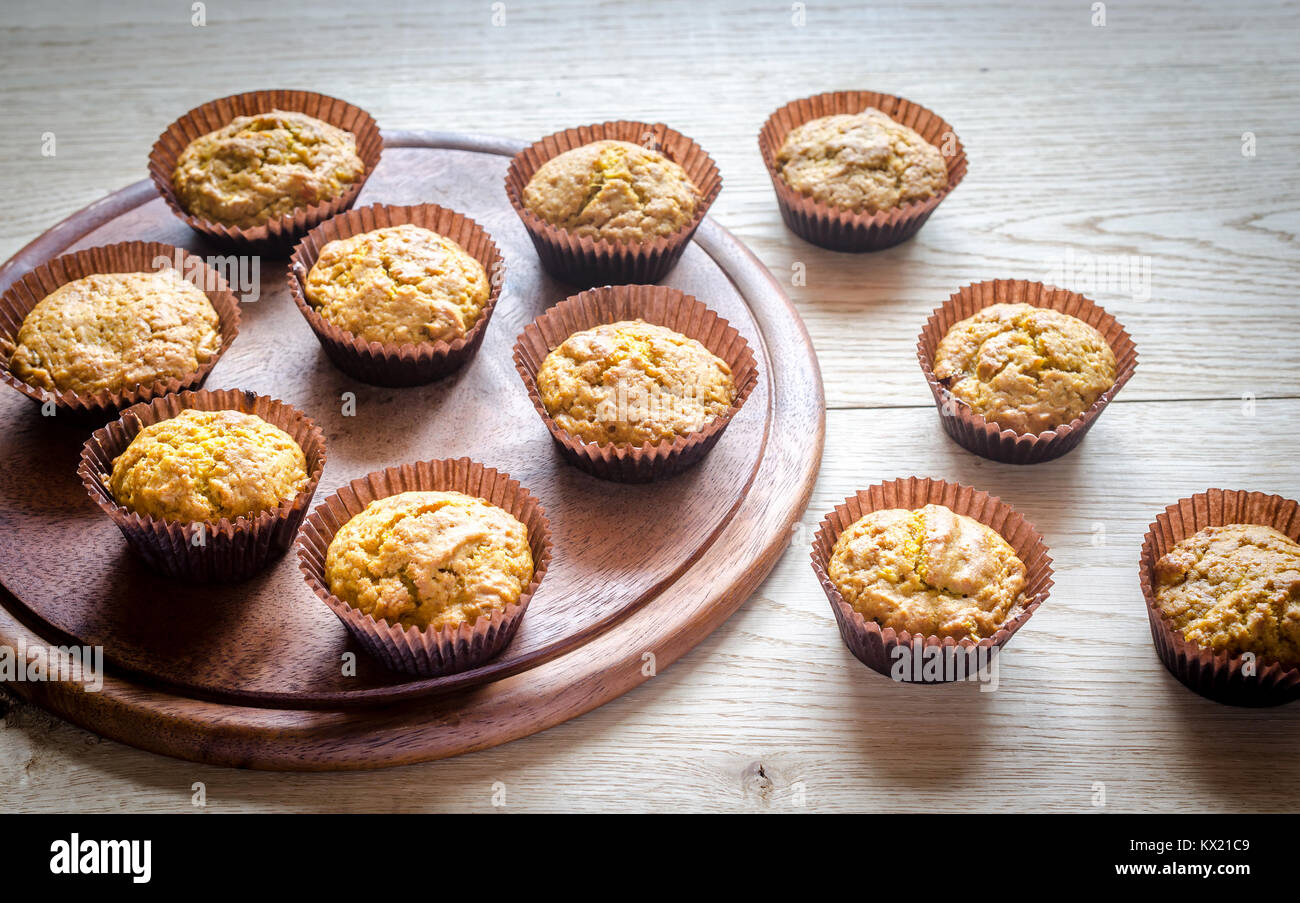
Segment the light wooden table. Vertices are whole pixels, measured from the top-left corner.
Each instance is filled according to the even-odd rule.
[[[28,706],[11,706],[0,730],[0,805],[7,809],[191,811],[192,784],[205,783],[208,810],[490,810],[498,781],[508,810],[1208,810],[1300,809],[1300,706],[1255,712],[1221,707],[1188,692],[1163,670],[1152,649],[1135,569],[1141,534],[1160,507],[1213,485],[1300,495],[1297,276],[1300,26],[1287,3],[1108,3],[1103,27],[1089,2],[843,4],[810,0],[801,27],[791,3],[460,3],[272,4],[209,0],[200,28],[188,3],[74,4],[9,2],[0,32],[2,260],[62,217],[145,174],[145,156],[158,131],[179,113],[214,96],[262,87],[304,87],[354,100],[391,128],[434,128],[534,138],[558,128],[608,118],[661,119],[698,139],[717,159],[727,184],[712,212],[784,280],[802,263],[807,284],[789,287],[818,346],[829,409],[825,460],[812,503],[775,573],[725,626],[657,678],[594,713],[523,741],[453,760],[373,773],[282,775],[198,767],[100,740]],[[1056,558],[1057,589],[1004,656],[1001,689],[897,686],[866,671],[845,650],[806,557],[811,533],[824,511],[861,486],[910,473],[959,480],[1003,496],[1039,526]],[[1124,321],[1141,349],[1139,372],[1076,453],[1026,470],[970,456],[943,435],[913,351],[922,320],[958,285],[991,277],[1044,278],[1072,253],[1148,258],[1151,295],[1109,283],[1084,291]],[[805,244],[783,229],[756,148],[756,133],[770,110],[795,97],[850,86],[902,94],[941,113],[966,144],[971,172],[913,242],[870,256],[837,255]],[[41,156],[44,134],[55,134],[56,156]]]

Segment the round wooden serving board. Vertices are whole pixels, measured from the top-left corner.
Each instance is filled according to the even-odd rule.
[[[519,142],[486,137],[407,132],[386,134],[385,153],[357,204],[434,202],[472,216],[493,236],[507,262],[506,284],[479,355],[442,383],[390,390],[354,382],[331,365],[288,295],[284,260],[261,260],[259,299],[243,303],[241,333],[206,385],[247,389],[288,401],[313,417],[326,434],[328,460],[317,498],[356,477],[391,464],[465,455],[509,473],[542,500],[552,525],[553,564],[511,645],[494,662],[473,671],[434,680],[388,672],[364,655],[301,579],[293,552],[244,583],[212,587],[175,582],[147,570],[85,493],[74,472],[81,444],[96,424],[64,413],[51,418],[15,391],[0,394],[0,645],[102,645],[109,669],[101,692],[70,682],[16,682],[15,692],[93,731],[142,748],[211,763],[275,769],[373,768],[442,757],[507,742],[588,711],[645,680],[647,653],[661,669],[707,635],[742,603],[774,565],[810,495],[824,443],[824,401],[816,357],[797,313],[761,264],[731,234],[707,219],[666,283],[697,296],[736,326],[755,349],[760,383],[712,453],[696,468],[675,478],[640,487],[607,483],[581,473],[560,460],[514,369],[510,349],[525,323],[575,289],[548,278],[504,193],[504,171]],[[131,239],[160,240],[207,255],[219,254],[171,213],[148,182],[140,182],[92,205],[47,232],[0,268],[0,290],[38,263],[69,250]]]

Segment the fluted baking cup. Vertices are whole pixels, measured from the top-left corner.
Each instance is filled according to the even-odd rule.
[[[83,446],[78,474],[92,499],[115,523],[129,543],[151,567],[169,576],[200,582],[241,580],[254,574],[289,548],[314,494],[326,460],[324,437],[318,427],[303,413],[285,403],[244,390],[224,389],[172,394],[126,409],[120,418],[95,431]],[[225,517],[215,522],[189,523],[142,515],[116,503],[107,484],[114,461],[145,427],[174,417],[188,408],[206,411],[229,410],[255,415],[284,431],[301,447],[306,459],[309,483],[291,499],[283,500],[277,508],[232,520]]]
[[[527,326],[514,345],[514,361],[536,410],[544,421],[563,457],[581,469],[600,478],[622,482],[647,482],[676,474],[698,462],[710,451],[757,384],[758,372],[752,349],[735,328],[695,298],[669,287],[646,285],[604,286],[569,297],[544,313]],[[639,319],[671,329],[698,341],[730,367],[736,394],[730,409],[708,421],[700,430],[654,444],[635,445],[585,442],[558,425],[544,406],[535,380],[546,356],[574,333],[603,324]]]
[[[951,437],[968,450],[988,459],[1011,464],[1034,464],[1062,456],[1077,446],[1108,404],[1135,373],[1138,357],[1135,345],[1120,323],[1102,308],[1076,292],[1024,280],[992,280],[962,287],[930,315],[918,339],[917,356],[937,405],[942,426]],[[939,344],[953,325],[996,303],[1024,303],[1065,313],[1087,323],[1099,331],[1110,346],[1116,360],[1116,382],[1094,402],[1089,409],[1069,423],[1037,434],[1023,434],[997,426],[956,398],[934,372],[934,357]]]
[[[149,170],[152,180],[169,207],[194,230],[216,241],[243,251],[287,255],[295,240],[322,221],[351,207],[380,160],[382,140],[378,126],[370,113],[344,101],[314,92],[289,90],[264,90],[233,95],[208,102],[191,110],[170,125],[157,140],[150,153]],[[171,179],[180,155],[193,140],[226,126],[237,117],[264,114],[276,109],[305,114],[351,133],[355,138],[357,153],[365,167],[359,178],[337,197],[314,205],[298,208],[258,226],[246,228],[219,223],[188,213],[176,195]]]
[[[507,196],[533,241],[544,268],[555,277],[578,286],[658,282],[675,265],[721,189],[722,181],[716,164],[696,142],[661,123],[618,121],[567,129],[545,137],[519,152],[511,161],[505,181]],[[562,153],[601,140],[621,140],[659,151],[683,168],[700,194],[693,218],[674,234],[643,242],[620,242],[582,237],[545,221],[523,206],[524,189],[541,165]]]
[[[240,320],[239,305],[226,280],[200,257],[187,251],[163,243],[132,241],[81,250],[52,259],[22,276],[0,296],[0,380],[41,404],[53,402],[58,408],[89,415],[104,416],[124,408],[165,394],[199,387],[236,338]],[[184,277],[203,290],[218,315],[222,343],[215,355],[187,377],[160,380],[115,393],[106,390],[89,395],[38,388],[19,379],[11,372],[11,359],[23,321],[38,303],[62,285],[91,275],[110,273],[158,272],[163,265],[158,262],[164,259]]]
[[[311,230],[296,246],[291,257],[289,286],[295,302],[333,363],[347,374],[366,383],[384,386],[409,386],[430,382],[461,368],[480,348],[490,319],[500,295],[504,278],[504,261],[490,235],[471,218],[433,204],[411,206],[375,205],[342,213]],[[478,319],[466,335],[450,341],[396,344],[368,341],[327,321],[306,299],[305,280],[327,242],[404,223],[426,228],[456,242],[482,265],[490,283],[490,295]]]
[[[1157,653],[1169,671],[1188,688],[1214,701],[1237,706],[1273,706],[1300,699],[1300,664],[1281,662],[1268,658],[1214,651],[1186,639],[1180,630],[1174,628],[1155,603],[1155,564],[1179,542],[1210,526],[1233,524],[1255,524],[1271,527],[1294,540],[1300,540],[1300,503],[1276,495],[1238,490],[1210,489],[1169,506],[1155,518],[1144,537],[1139,562],[1139,580]]]
[[[464,457],[407,464],[372,473],[353,481],[320,503],[311,513],[303,527],[297,543],[299,567],[312,590],[329,607],[363,648],[390,669],[429,677],[465,671],[483,663],[500,653],[509,644],[549,566],[551,557],[550,526],[537,499],[508,475]],[[478,617],[473,624],[448,625],[439,630],[406,627],[374,618],[332,595],[324,573],[328,549],[338,529],[376,500],[407,491],[456,491],[484,500],[507,511],[526,527],[533,560],[533,577],[518,600],[501,611]]]
[[[856,658],[878,673],[906,682],[939,683],[963,678],[962,671],[953,672],[952,663],[963,669],[967,662],[990,662],[1047,598],[1054,581],[1047,547],[1035,527],[1014,509],[996,497],[967,486],[934,479],[913,477],[879,483],[846,499],[823,519],[814,538],[811,554],[812,564],[833,610],[843,641]],[[1009,543],[1026,567],[1026,583],[1020,606],[993,636],[977,640],[915,635],[869,621],[846,602],[828,575],[828,567],[836,541],[844,530],[870,512],[888,509],[918,509],[930,504],[941,505],[990,527]],[[914,669],[917,652],[947,661],[940,674],[919,673]],[[923,653],[929,647],[943,647],[943,653]],[[974,667],[963,673],[974,676]],[[911,650],[911,655],[897,650]]]
[[[914,236],[945,197],[960,183],[966,172],[967,162],[963,146],[950,125],[928,109],[898,96],[864,91],[840,91],[821,94],[791,102],[775,111],[762,127],[758,139],[760,151],[771,178],[783,220],[792,231],[809,242],[832,250],[854,252],[877,251],[900,243]],[[789,131],[807,122],[830,115],[859,113],[874,107],[897,122],[910,127],[942,152],[947,166],[948,185],[935,196],[878,213],[856,212],[820,202],[796,190],[783,178],[777,167],[777,157]]]

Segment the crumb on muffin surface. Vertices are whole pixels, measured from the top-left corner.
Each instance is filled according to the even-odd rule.
[[[1060,312],[1023,303],[994,304],[953,325],[939,343],[934,356],[933,373],[958,400],[1001,428],[1024,434],[1036,434],[1068,423],[1083,414],[1116,382],[1116,357],[1102,334],[1084,321]]]
[[[1022,608],[1027,570],[1011,546],[995,531],[973,519],[932,503],[918,510],[888,509],[873,511],[847,527],[836,541],[826,571],[846,603],[865,617],[885,627],[917,635],[978,639],[990,637]]]
[[[322,203],[343,194],[366,170],[357,152],[355,135],[302,113],[273,110],[261,114],[237,117],[224,127],[196,138],[180,154],[171,180],[181,206],[192,215],[222,224],[245,228],[255,227],[299,208]]]
[[[710,420],[728,411],[737,393],[729,366],[699,342],[672,330],[637,319],[606,324],[575,333],[547,355],[537,374],[537,387],[545,408],[559,426],[585,442],[627,444],[651,444],[700,430]]]
[[[107,485],[118,504],[141,514],[161,519],[186,522],[213,522],[221,519],[254,516],[296,496],[310,481],[305,454],[290,435],[255,415],[229,410],[207,411],[186,408],[176,416],[145,427],[114,461]]]
[[[820,202],[855,212],[876,213],[935,196],[948,186],[947,167],[941,152],[912,129],[895,121],[877,109],[869,108],[861,113],[832,115],[813,119],[790,130],[776,156],[776,167],[780,176],[795,190]]]
[[[15,377],[45,390],[93,394],[101,391],[120,392],[161,380],[186,379],[219,353],[222,341],[218,315],[204,292],[170,268],[151,272],[95,274],[64,284],[41,300],[23,319],[9,363]]]
[[[421,629],[473,623],[518,601],[532,579],[534,565],[526,527],[507,511],[484,500],[454,491],[410,491],[375,500],[341,527],[328,547],[324,577],[331,593],[344,602],[380,620]]]
[[[548,223],[586,237],[622,242],[637,242],[672,235],[692,220],[701,196],[682,167],[659,152],[626,141],[600,140],[557,155],[540,166],[523,190],[523,203],[527,209]]]
[[[451,239],[413,224],[400,224],[332,241],[324,246],[305,280],[304,294],[325,320],[363,339],[394,344],[452,341],[467,334],[477,321],[490,295],[490,281],[481,263]]]
[[[1268,656],[1289,664],[1300,663],[1300,544],[1273,528],[1254,524],[1232,524],[1208,527],[1181,541],[1155,563],[1155,604],[1187,640],[1217,652],[1224,651],[1234,655],[1248,652]]]

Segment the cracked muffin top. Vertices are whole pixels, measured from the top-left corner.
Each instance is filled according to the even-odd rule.
[[[1251,652],[1291,664],[1300,663],[1300,545],[1271,527],[1251,524],[1234,524],[1208,527],[1178,543],[1155,564],[1155,605],[1189,641],[1217,652],[1225,651],[1232,655]]]
[[[181,206],[192,215],[229,226],[253,228],[299,208],[317,205],[343,194],[366,170],[357,152],[355,137],[349,132],[301,113],[274,110],[257,115],[237,117],[224,127],[194,139],[180,154],[171,180]]]
[[[601,140],[564,152],[540,166],[523,191],[523,205],[542,220],[581,236],[620,242],[639,242],[671,235],[692,221],[699,199],[698,189],[679,165],[657,151],[624,141]]]
[[[730,367],[700,342],[672,330],[639,319],[605,324],[575,333],[546,356],[535,380],[545,409],[560,427],[587,443],[652,444],[697,431],[711,419],[726,412],[736,397]]]
[[[776,170],[791,187],[816,201],[860,213],[876,213],[932,197],[948,186],[947,166],[940,151],[910,128],[895,121],[877,109],[871,108],[856,114],[838,114],[817,118],[793,128],[786,136],[776,158]]]
[[[37,388],[90,395],[106,390],[115,394],[160,381],[190,377],[220,351],[219,317],[205,293],[170,268],[149,272],[96,274],[66,283],[40,301],[23,319],[9,363],[14,376]]]
[[[404,224],[380,229],[329,242],[323,248],[305,280],[304,293],[309,303],[330,323],[365,340],[395,344],[452,341],[467,334],[479,318],[490,295],[489,279],[482,265],[453,240],[416,225]]]
[[[341,527],[328,547],[325,570],[327,586],[338,599],[378,620],[422,629],[469,624],[517,602],[533,577],[533,563],[526,526],[503,509],[484,500],[454,491],[410,491],[375,500]]]
[[[989,637],[1022,609],[1027,570],[1010,545],[995,531],[973,519],[932,503],[918,510],[886,509],[869,513],[845,529],[835,543],[827,572],[845,602],[865,617],[884,627],[915,635],[978,639]]]
[[[291,436],[258,416],[230,410],[207,411],[186,408],[176,416],[145,427],[114,462],[106,483],[117,503],[140,514],[166,520],[189,522],[209,522],[259,514],[295,497],[310,482],[304,452]]]
[[[1033,435],[1068,423],[1085,413],[1115,382],[1117,371],[1115,355],[1102,334],[1090,325],[1068,314],[1023,303],[996,303],[953,325],[937,346],[932,372],[954,397],[1000,428]]]

